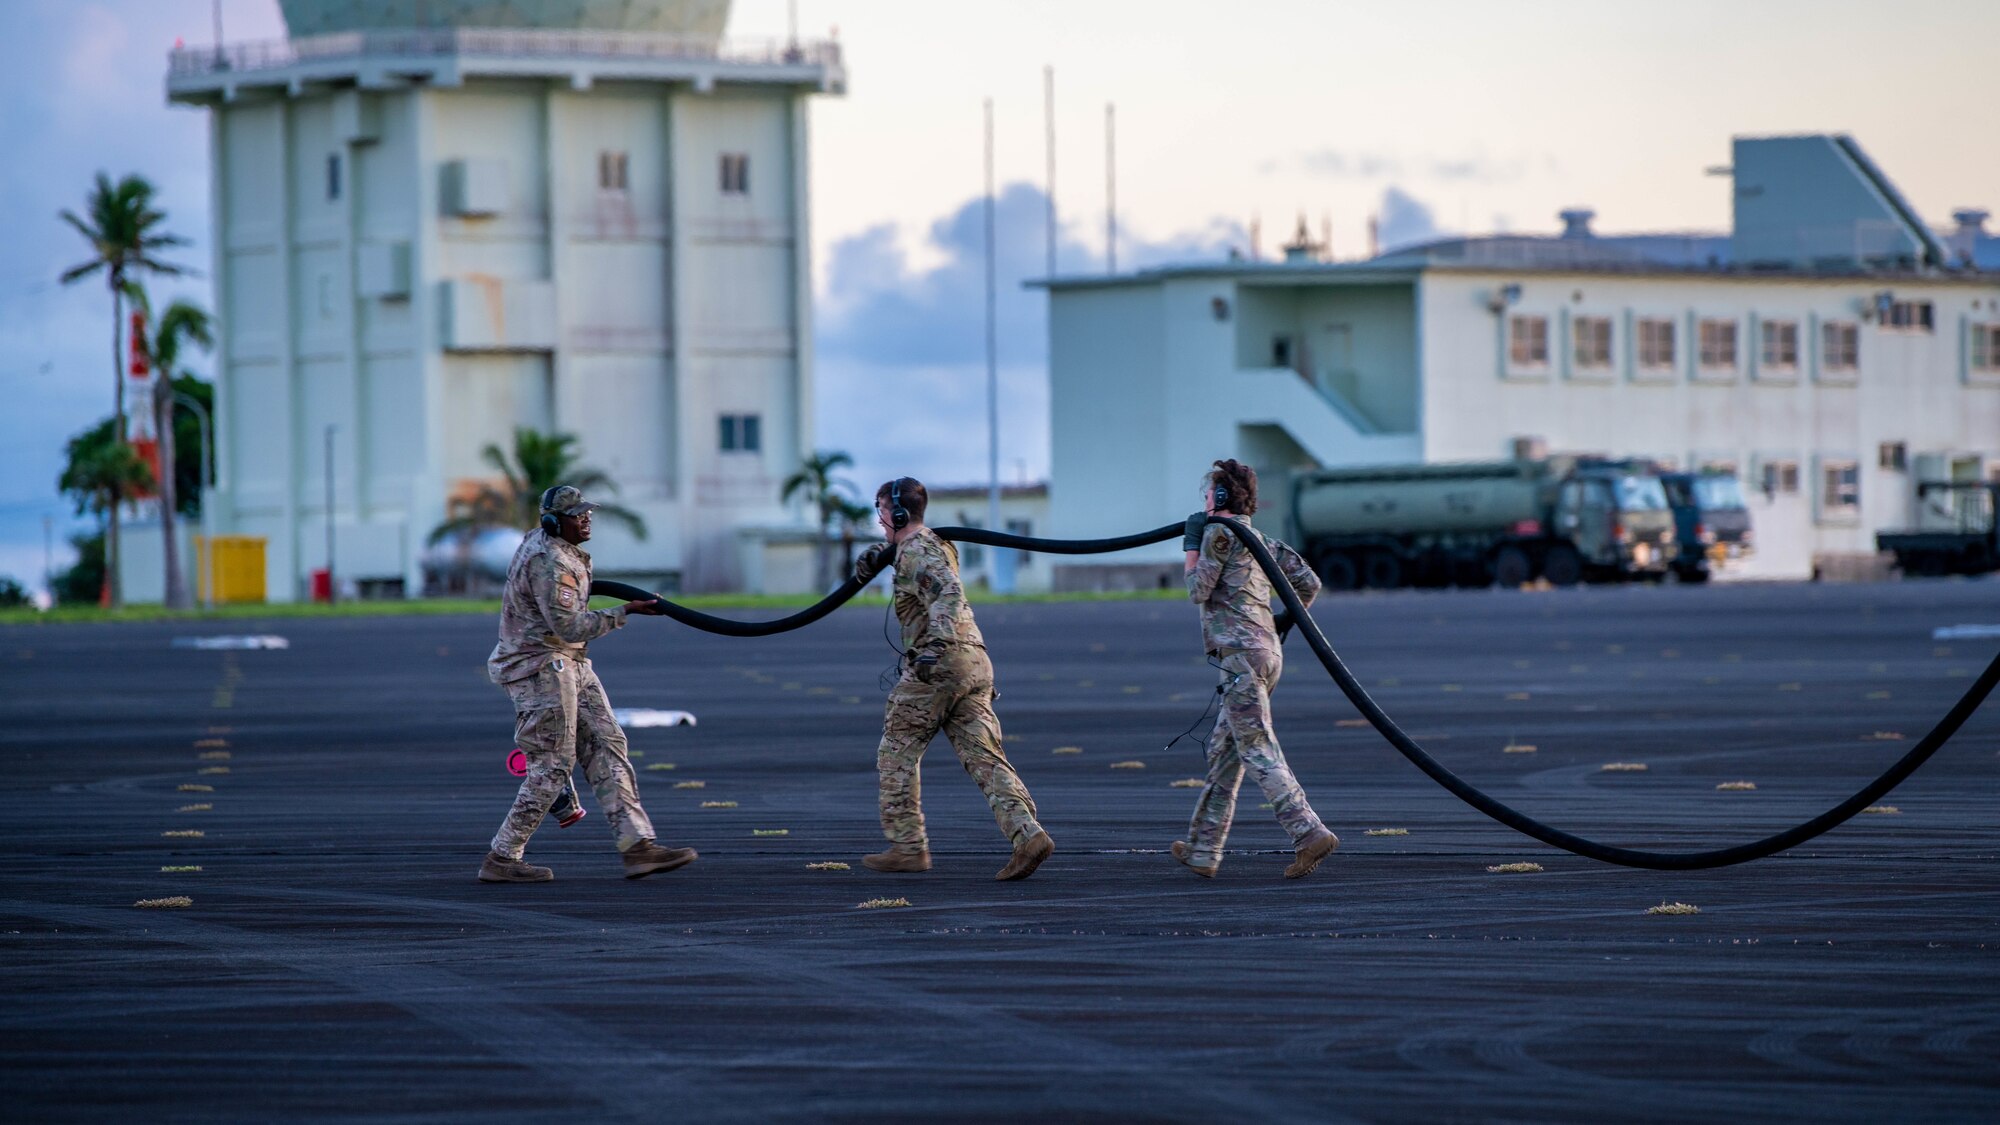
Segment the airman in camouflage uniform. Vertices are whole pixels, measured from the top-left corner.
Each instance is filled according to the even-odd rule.
[[[1003,750],[1001,729],[992,705],[997,698],[992,667],[960,582],[957,549],[921,523],[927,498],[921,483],[902,477],[878,493],[878,516],[890,542],[869,547],[856,563],[856,577],[866,582],[894,561],[893,606],[901,627],[902,675],[888,697],[877,758],[881,822],[891,848],[863,859],[864,865],[878,871],[915,872],[929,870],[930,858],[921,803],[920,760],[928,744],[941,729],[948,737],[964,768],[986,797],[999,826],[1015,846],[1011,859],[996,877],[1001,880],[1026,879],[1053,850],[1052,840],[1036,819],[1036,805]],[[905,513],[900,523],[892,513],[898,508]]]
[[[516,708],[516,741],[529,765],[511,810],[493,839],[478,877],[484,882],[539,882],[553,879],[552,871],[523,861],[526,845],[554,803],[571,786],[571,772],[579,763],[615,836],[628,879],[681,867],[697,857],[691,849],[665,849],[654,844],[654,828],[641,805],[625,739],[587,655],[588,642],[624,625],[629,614],[658,615],[656,602],[632,602],[603,612],[587,609],[593,561],[577,546],[590,538],[591,505],[573,486],[557,486],[543,494],[541,527],[527,535],[511,561],[504,591],[498,642],[488,662],[489,678],[506,689]]]
[[[1183,545],[1187,551],[1186,578],[1190,599],[1201,608],[1204,648],[1221,669],[1221,709],[1207,745],[1208,773],[1185,838],[1172,844],[1175,857],[1201,875],[1212,877],[1219,866],[1244,772],[1247,768],[1295,845],[1297,859],[1284,872],[1289,879],[1308,875],[1339,843],[1315,813],[1285,760],[1272,726],[1269,700],[1282,671],[1282,641],[1270,607],[1272,584],[1249,550],[1224,526],[1206,524],[1207,515],[1231,518],[1248,528],[1255,505],[1255,471],[1234,461],[1220,462],[1204,485],[1205,511],[1189,518]],[[1311,605],[1321,582],[1294,549],[1253,529],[1276,559],[1285,578],[1303,604]],[[1218,485],[1225,495],[1218,505]]]

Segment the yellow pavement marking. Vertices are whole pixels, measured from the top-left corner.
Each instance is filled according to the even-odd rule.
[[[190,783],[182,783],[177,788],[179,792],[213,792],[215,788],[211,785]]]
[[[1372,828],[1364,831],[1364,835],[1372,837],[1403,836],[1409,835],[1409,830],[1402,828]]]
[[[780,837],[789,835],[789,829],[752,829],[752,835],[756,837]]]
[[[210,751],[204,752],[198,755],[198,760],[213,761],[231,760],[232,756],[230,752],[226,750],[221,750],[217,751]]]
[[[160,909],[183,908],[191,907],[194,903],[189,896],[171,896],[163,898],[138,900],[134,903],[135,907],[145,909]]]
[[[1337,720],[1334,726],[1347,728],[1366,727],[1370,725],[1369,720],[1362,718],[1353,718]]]
[[[674,763],[652,763],[645,766],[646,771],[671,771],[677,768]]]
[[[1060,746],[1054,748],[1051,753],[1057,755],[1078,755],[1083,753],[1082,748],[1077,746]]]
[[[1203,787],[1206,783],[1205,779],[1201,778],[1184,778],[1173,781],[1169,783],[1170,787],[1177,788],[1198,788]]]
[[[908,899],[900,897],[895,899],[885,898],[878,898],[867,900],[857,904],[857,909],[875,909],[908,907],[912,905]]]
[[[1647,771],[1649,767],[1646,763],[1634,762],[1609,762],[1600,767],[1601,772],[1642,772]]]
[[[714,808],[718,809],[739,807],[739,803],[733,800],[725,801],[717,801],[712,800],[701,802],[700,807],[705,809]]]
[[[1510,742],[1502,748],[1502,752],[1512,754],[1535,753],[1538,748],[1533,744],[1522,744]]]
[[[823,871],[847,871],[852,869],[849,863],[835,861],[810,862],[806,866],[808,870]]]
[[[196,740],[193,744],[195,748],[217,748],[226,747],[231,745],[226,739],[215,737],[213,738],[205,738]]]
[[[1121,692],[1125,694],[1140,694],[1144,690],[1140,685],[1127,685],[1121,688]]]
[[[1663,902],[1656,906],[1650,907],[1645,911],[1649,915],[1688,915],[1701,913],[1700,908],[1694,905],[1678,902],[1669,903]]]
[[[1530,693],[1526,692],[1511,692],[1504,697],[1508,701],[1525,701],[1531,698]]]
[[[687,790],[702,789],[706,788],[706,782],[698,780],[689,780],[674,783],[674,788]]]
[[[1718,784],[1715,788],[1719,791],[1752,791],[1757,789],[1756,783],[1749,781],[1732,781]]]
[[[1463,690],[1462,685],[1454,683],[1441,684],[1441,690],[1445,692],[1459,692]]]
[[[1901,811],[1897,806],[1889,805],[1873,805],[1863,809],[1862,812],[1867,814],[1890,815],[1899,815]]]
[[[1142,770],[1146,767],[1144,761],[1132,760],[1111,763],[1109,768],[1113,769]]]
[[[1505,874],[1522,873],[1541,873],[1544,869],[1539,863],[1529,862],[1517,862],[1498,865],[1491,865],[1486,867],[1487,873],[1501,873]]]
[[[227,766],[209,766],[198,769],[198,775],[225,775],[231,773],[231,768]]]
[[[858,704],[863,701],[857,696],[841,696],[838,701],[844,704]]]
[[[199,865],[165,865],[160,868],[161,873],[199,873],[204,869]]]
[[[179,812],[191,812],[210,811],[214,807],[209,803],[197,803],[180,806],[176,811]]]
[[[161,833],[162,838],[202,838],[206,835],[202,830],[182,829],[180,830],[169,830]]]

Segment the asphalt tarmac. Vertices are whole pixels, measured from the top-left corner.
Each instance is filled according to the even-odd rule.
[[[998,604],[978,611],[1001,677],[1000,719],[1059,850],[1031,881],[994,883],[1008,848],[942,740],[931,748],[925,797],[937,867],[927,875],[879,876],[857,862],[879,846],[873,765],[888,649],[880,607],[857,606],[782,639],[731,641],[644,619],[593,646],[615,706],[690,709],[699,726],[631,731],[645,801],[666,842],[702,850],[691,868],[626,882],[600,815],[538,835],[529,856],[557,870],[551,885],[481,886],[473,875],[511,796],[511,709],[482,671],[494,624],[485,616],[0,628],[0,756],[14,792],[0,821],[0,1116],[19,1121],[1386,1121],[1995,1120],[2000,1096],[2000,702],[1991,703],[1887,804],[1789,854],[1717,872],[1662,874],[1608,867],[1556,851],[1487,821],[1435,786],[1365,727],[1295,638],[1275,709],[1286,754],[1343,848],[1306,881],[1283,880],[1287,842],[1249,785],[1220,877],[1203,882],[1163,854],[1194,804],[1200,746],[1161,747],[1200,714],[1214,682],[1184,602]],[[2000,585],[1940,580],[1906,584],[1413,593],[1328,599],[1315,614],[1374,695],[1450,767],[1536,817],[1599,840],[1695,850],[1765,836],[1836,804],[1908,748],[1972,681],[2000,641],[1933,641],[1936,627],[2000,623]],[[175,638],[246,632],[284,635],[283,651],[176,649]],[[193,900],[184,910],[134,907],[169,895]],[[1694,904],[1699,914],[1649,915],[1660,903]]]

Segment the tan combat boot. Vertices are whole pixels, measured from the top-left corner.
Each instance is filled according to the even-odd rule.
[[[478,874],[478,881],[490,883],[525,882],[542,882],[553,881],[554,877],[551,869],[530,864],[521,859],[508,859],[490,851],[485,857]]]
[[[1334,833],[1322,827],[1311,833],[1296,846],[1296,860],[1285,869],[1284,876],[1288,879],[1301,878],[1311,873],[1321,861],[1334,852],[1339,844],[1339,838]]]
[[[921,873],[931,869],[931,859],[927,850],[916,853],[903,853],[892,848],[883,852],[867,855],[862,858],[863,865],[872,870],[891,873]]]
[[[1039,831],[1015,846],[1010,860],[996,875],[996,881],[1013,881],[1028,878],[1054,850],[1052,840],[1046,831]]]
[[[1218,866],[1201,866],[1191,861],[1191,847],[1186,840],[1175,840],[1170,846],[1170,850],[1175,859],[1197,874],[1205,878],[1212,878],[1217,874]]]
[[[656,873],[670,871],[686,865],[698,858],[698,853],[692,848],[661,848],[652,840],[643,840],[622,852],[625,879],[635,879]]]

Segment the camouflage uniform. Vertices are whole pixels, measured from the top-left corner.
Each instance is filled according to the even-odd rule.
[[[925,527],[900,544],[896,552],[893,597],[905,655],[901,677],[888,697],[877,759],[881,822],[894,851],[910,855],[929,850],[921,806],[920,760],[929,742],[942,729],[966,770],[984,793],[1001,829],[1016,846],[1041,831],[1034,802],[1002,749],[1001,730],[992,705],[997,696],[992,668],[959,579],[956,548]],[[933,652],[938,658],[934,665],[917,665],[916,656]]]
[[[1207,745],[1208,773],[1188,830],[1192,863],[1208,868],[1218,864],[1232,822],[1237,795],[1246,765],[1295,845],[1323,826],[1286,762],[1272,727],[1269,698],[1282,672],[1282,651],[1269,606],[1271,583],[1251,552],[1226,528],[1210,524],[1205,531],[1196,566],[1186,575],[1190,599],[1201,608],[1204,643],[1209,654],[1220,661],[1223,691],[1221,709]],[[1301,601],[1310,606],[1321,582],[1295,550],[1258,532]],[[1234,519],[1248,527],[1250,519],[1237,515]]]
[[[656,834],[639,800],[625,739],[586,653],[587,642],[626,624],[623,607],[598,612],[587,609],[592,570],[591,558],[578,547],[538,529],[529,533],[511,562],[504,592],[498,642],[488,662],[489,677],[508,691],[517,710],[516,740],[529,764],[513,806],[490,845],[495,854],[518,861],[556,797],[570,785],[570,773],[579,762],[622,851]]]

